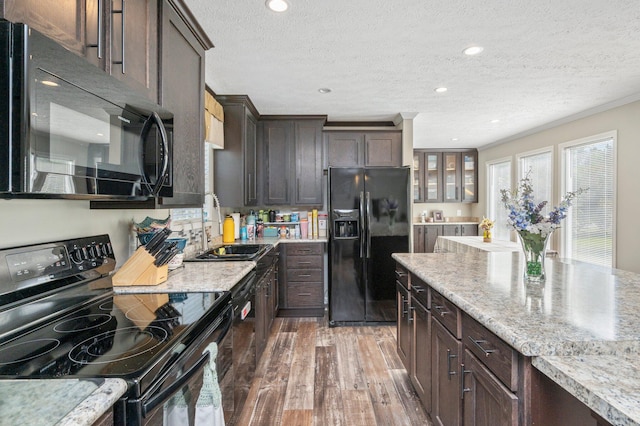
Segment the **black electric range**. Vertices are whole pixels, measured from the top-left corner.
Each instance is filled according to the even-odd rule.
[[[229,331],[231,324],[230,294],[226,292],[117,294],[113,291],[110,274],[116,266],[113,251],[107,234],[92,237],[0,250],[0,378],[123,378],[130,386],[118,418],[128,424],[136,424],[124,412],[145,410],[129,407],[131,401],[142,400],[147,392],[168,388],[180,380],[180,371],[187,370],[200,360],[205,343],[215,340],[219,343]],[[230,362],[231,357],[228,353],[228,361],[219,355],[218,363]]]

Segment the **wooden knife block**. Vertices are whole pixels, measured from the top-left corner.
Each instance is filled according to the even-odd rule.
[[[155,258],[148,253],[144,246],[140,246],[121,268],[112,276],[112,284],[115,286],[134,286],[157,285],[166,281],[168,277],[168,265],[163,265],[159,267],[154,265]]]

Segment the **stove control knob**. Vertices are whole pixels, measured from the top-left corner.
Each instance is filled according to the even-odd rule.
[[[82,254],[82,250],[79,248],[77,248],[73,251],[72,251],[70,255],[73,262],[77,264],[79,264],[81,263],[83,259]]]

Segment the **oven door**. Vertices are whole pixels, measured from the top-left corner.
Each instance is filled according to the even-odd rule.
[[[217,344],[218,352],[216,359],[216,370],[219,383],[224,377],[230,368],[230,363],[232,311],[230,304],[218,318],[203,334],[193,349],[187,349],[176,355],[177,360],[164,372],[160,373],[158,380],[138,399],[132,399],[127,401],[126,425],[193,425],[198,414],[196,407],[205,380],[212,380],[209,375],[205,376],[205,371],[211,361],[210,353],[206,350],[213,341]],[[217,384],[211,383],[207,386],[216,386]],[[222,414],[222,406],[218,410]],[[207,409],[199,407],[198,410]],[[213,421],[212,425],[218,425]]]

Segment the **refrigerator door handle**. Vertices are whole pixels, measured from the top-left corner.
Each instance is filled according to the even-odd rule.
[[[366,254],[366,258],[371,258],[371,228],[370,230],[371,222],[370,220],[371,218],[370,214],[371,210],[371,203],[370,192],[367,191],[366,194],[365,206],[366,212],[365,211],[366,221],[366,246],[365,250]]]
[[[359,222],[360,230],[360,258],[365,258],[364,244],[365,246],[365,214],[364,203],[365,201],[364,196],[364,192],[361,191],[359,201],[359,214],[360,218]]]

